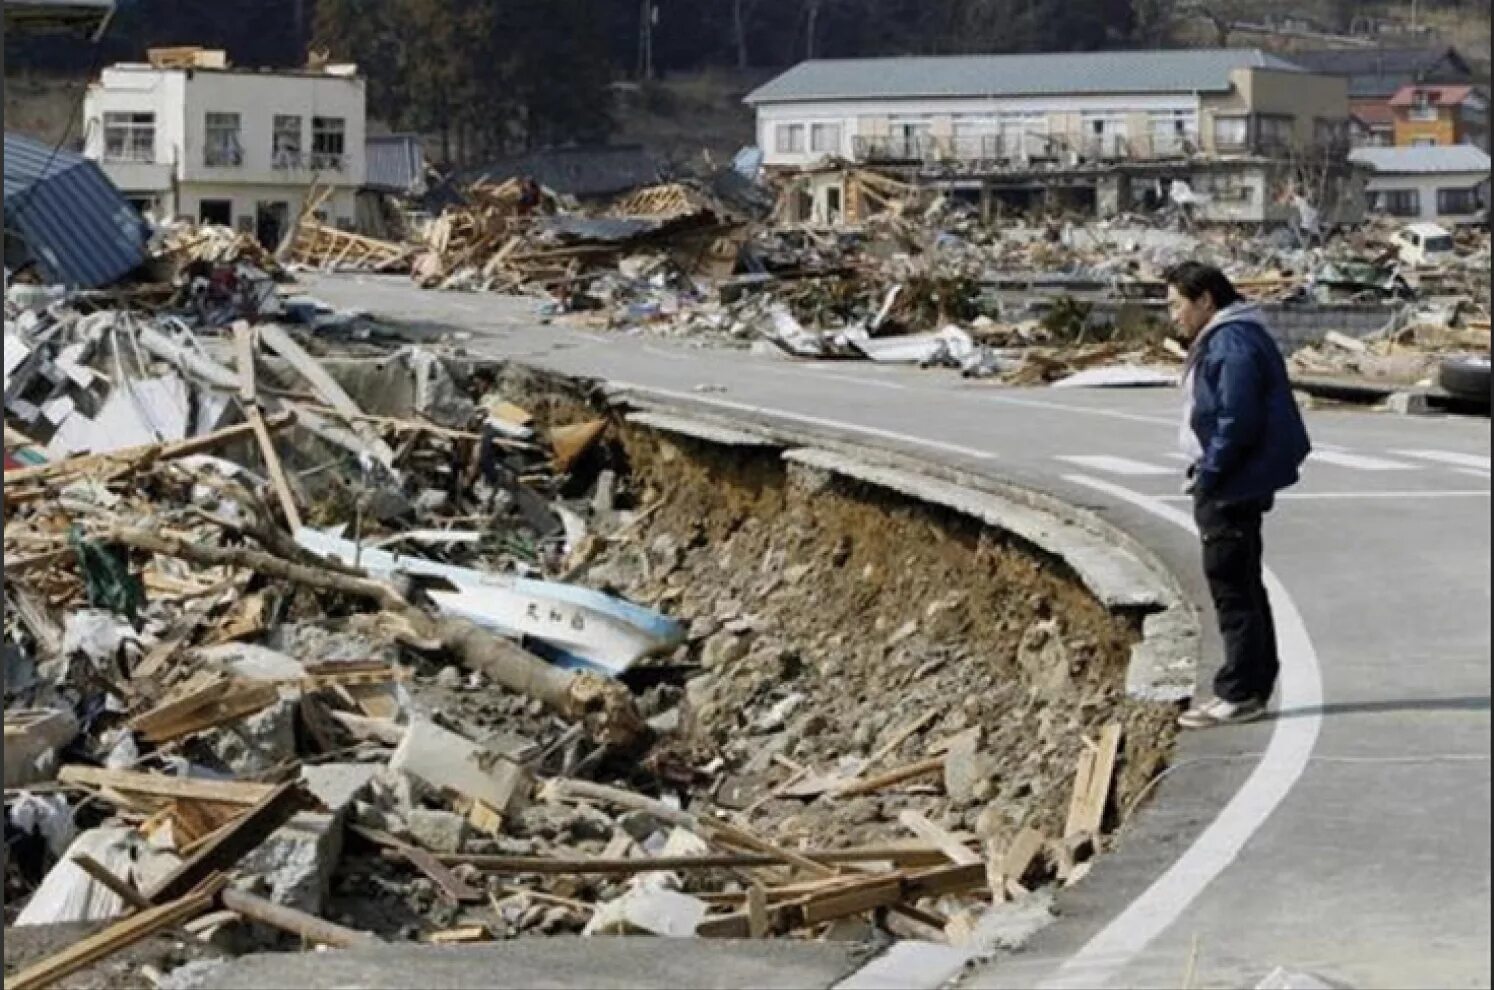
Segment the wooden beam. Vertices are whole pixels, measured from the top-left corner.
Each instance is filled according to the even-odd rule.
[[[716,855],[628,858],[536,857],[469,854],[438,854],[437,859],[447,865],[471,865],[482,871],[522,875],[629,875],[659,871],[739,869],[782,867],[784,862],[775,855],[751,853]],[[830,865],[873,863],[889,863],[901,866],[936,866],[946,862],[947,858],[936,846],[886,845],[837,850],[803,850],[802,855],[815,862]]]
[[[69,765],[61,768],[58,774],[59,782],[71,785],[113,789],[123,792],[172,799],[185,799],[249,805],[256,804],[274,789],[272,785],[247,782],[172,777],[158,774]]]
[[[144,910],[152,908],[151,902],[126,881],[117,876],[96,860],[86,853],[79,852],[69,857],[74,864],[125,902],[131,909]]]
[[[872,793],[898,784],[942,771],[945,761],[944,756],[938,756],[901,767],[873,777],[853,781],[835,788],[830,792],[837,797],[851,797]]]
[[[239,392],[246,418],[253,430],[287,524],[293,533],[302,528],[302,521],[277,451],[261,414],[258,398],[254,362],[256,334],[247,321],[239,320],[233,324],[234,340],[240,387]]]
[[[951,862],[962,865],[981,863],[982,857],[971,850],[948,831],[937,825],[918,812],[911,809],[904,809],[899,815],[899,822],[915,834],[938,847]]]
[[[230,868],[299,812],[313,806],[314,802],[298,783],[290,782],[275,787],[236,821],[224,827],[203,845],[198,851],[164,879],[148,896],[153,903],[159,904],[180,896],[214,872]]]
[[[986,885],[985,866],[976,864],[946,866],[911,874],[904,872],[877,875],[767,908],[770,930],[785,932],[882,908],[897,909],[918,899],[979,890]],[[698,937],[743,938],[750,936],[752,922],[748,910],[706,918],[697,928]]]
[[[344,927],[291,907],[279,905],[247,892],[229,888],[222,891],[221,900],[224,907],[250,919],[299,936],[310,942],[341,948],[381,943],[381,939],[371,933]]]
[[[72,943],[68,947],[6,979],[5,990],[37,990],[54,985],[69,976],[162,931],[172,928],[205,911],[211,906],[222,882],[214,882],[190,891],[182,896],[138,912],[86,938]]]
[[[228,427],[213,433],[169,443],[146,444],[102,454],[89,454],[4,473],[5,488],[73,476],[122,464],[129,465],[139,462],[151,463],[180,458],[209,451],[251,435],[254,429],[246,423]],[[294,423],[294,415],[282,413],[265,421],[266,428],[274,432]]]

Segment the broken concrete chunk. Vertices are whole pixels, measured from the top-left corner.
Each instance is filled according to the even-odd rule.
[[[390,760],[390,769],[407,773],[433,787],[448,790],[482,802],[500,815],[509,816],[522,809],[532,793],[533,781],[528,771],[501,754],[485,748],[428,720],[418,719],[412,722]]]
[[[979,799],[983,789],[980,785],[988,783],[992,767],[990,756],[981,752],[979,737],[977,733],[965,733],[955,739],[946,754],[944,766],[944,783],[947,794],[956,804],[968,804]]]
[[[1038,933],[1055,920],[1053,892],[1049,889],[1040,889],[1017,900],[993,905],[981,915],[970,930],[961,933],[961,939],[952,944],[982,952],[1019,951]]]
[[[57,751],[71,742],[78,735],[79,723],[73,712],[63,709],[6,711],[4,721],[4,780],[6,789],[51,779],[55,776]]]
[[[250,716],[215,730],[207,735],[208,745],[216,757],[239,778],[251,778],[296,759],[295,727],[298,707],[297,701],[282,696],[273,704]]]
[[[258,877],[267,890],[266,896],[276,904],[293,907],[314,914],[320,914],[341,855],[343,836],[342,816],[315,812],[302,812],[295,816],[240,862],[236,869],[245,877]]]
[[[467,821],[463,816],[447,811],[422,808],[411,809],[406,818],[406,829],[413,842],[432,852],[443,853],[455,853],[461,851],[467,832]]]
[[[301,778],[310,792],[332,813],[338,813],[349,807],[360,796],[366,792],[380,768],[376,764],[336,763],[302,767]]]
[[[616,821],[617,826],[636,842],[642,843],[648,840],[654,833],[664,831],[668,828],[667,824],[648,811],[636,810],[621,815]]]
[[[751,635],[722,631],[706,640],[701,650],[701,663],[705,670],[718,671],[739,661],[747,655],[751,646]]]

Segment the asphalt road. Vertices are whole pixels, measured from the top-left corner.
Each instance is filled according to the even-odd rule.
[[[980,986],[1251,986],[1277,965],[1361,987],[1486,987],[1490,985],[1490,422],[1486,419],[1401,417],[1355,410],[1312,412],[1307,420],[1319,453],[1267,522],[1266,541],[1288,665],[1275,717],[1259,724],[1185,736],[1170,772],[1120,844],[1063,903],[1064,917],[1019,954],[981,969],[969,981]],[[1039,489],[1093,509],[1155,550],[1199,604],[1207,601],[1194,536],[1185,528],[1187,501],[1177,495],[1176,390],[1018,390],[963,380],[953,373],[852,363],[796,363],[668,341],[537,325],[515,301],[484,295],[422,293],[401,279],[339,276],[307,280],[314,294],[332,304],[464,330],[472,353],[516,358],[560,371],[646,386],[716,409],[776,417],[849,435]],[[1218,659],[1217,639],[1208,635],[1201,667],[1205,685]]]

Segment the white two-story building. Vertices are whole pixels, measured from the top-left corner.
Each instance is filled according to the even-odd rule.
[[[1260,223],[1287,218],[1282,163],[1347,143],[1349,117],[1346,81],[1311,73],[1281,58],[1253,49],[1212,49],[817,60],[801,63],[745,97],[757,115],[757,137],[767,169],[790,175],[845,162],[916,176],[921,182],[1019,201],[1060,194],[1076,206],[1086,201],[1105,213],[1131,209],[1159,180],[1189,182],[1211,219]],[[813,185],[814,214],[828,218],[840,212],[844,194],[833,178]]]
[[[129,201],[156,219],[182,218],[230,226],[254,235],[273,248],[295,221],[312,190],[332,187],[315,212],[323,221],[351,230],[356,216],[356,194],[365,177],[365,85],[353,66],[329,66],[319,69],[265,71],[229,68],[219,52],[197,52],[189,65],[116,64],[90,86],[85,102],[85,155],[97,161]]]

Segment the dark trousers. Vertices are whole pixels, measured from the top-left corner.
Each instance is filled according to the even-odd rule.
[[[1195,496],[1194,513],[1202,543],[1203,562],[1225,649],[1225,661],[1214,681],[1215,696],[1236,703],[1252,700],[1267,702],[1274,688],[1280,668],[1274,621],[1262,576],[1262,517],[1273,507],[1274,498],[1228,503]]]

